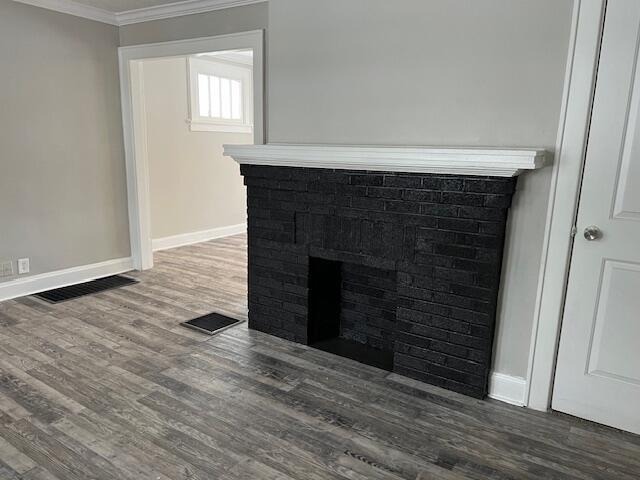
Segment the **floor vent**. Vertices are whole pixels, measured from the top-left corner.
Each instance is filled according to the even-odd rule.
[[[57,303],[96,293],[137,283],[139,282],[134,279],[120,275],[114,275],[108,277],[46,291],[35,294],[35,296],[51,303]]]
[[[212,313],[181,323],[182,326],[199,331],[206,334],[213,335],[222,331],[241,322],[242,321],[217,313]]]

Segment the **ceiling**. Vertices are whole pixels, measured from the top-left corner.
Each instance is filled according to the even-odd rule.
[[[114,25],[125,25],[129,24],[193,14],[263,2],[268,0],[14,0],[14,1],[52,10],[97,21]]]

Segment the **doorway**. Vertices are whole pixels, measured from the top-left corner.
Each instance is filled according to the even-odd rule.
[[[214,90],[207,90],[209,110],[200,109],[197,97],[190,95],[188,124],[185,128],[207,130],[215,127],[238,133],[247,126],[242,124],[247,112],[252,115],[253,142],[259,144],[265,143],[264,120],[264,69],[263,30],[189,40],[125,47],[119,48],[120,66],[120,75],[127,182],[131,250],[134,268],[144,270],[153,268],[152,202],[150,184],[149,151],[144,96],[144,61],[177,58],[189,59],[186,64],[199,64],[213,59],[228,63],[230,52],[237,58],[251,51],[252,82],[249,102],[232,103],[237,88],[236,77],[224,68],[209,72],[201,71],[202,75],[207,77],[207,87],[213,89],[218,88],[215,92],[225,105],[211,103]],[[200,77],[197,72],[191,72],[193,91],[204,87],[205,79]],[[220,96],[221,88],[230,95],[224,98]],[[216,107],[224,110],[213,112]]]
[[[152,246],[155,257],[158,251],[194,244],[246,232],[246,191],[238,164],[222,152],[225,144],[253,144],[252,50],[233,50],[194,55],[145,60],[141,61],[141,73],[144,87],[142,98],[145,125],[147,158],[148,165]]]
[[[640,77],[639,73],[640,5],[636,0],[610,0],[607,5],[587,149],[571,261],[552,399],[553,409],[636,433],[640,433],[640,418],[637,407],[640,402],[640,123]]]

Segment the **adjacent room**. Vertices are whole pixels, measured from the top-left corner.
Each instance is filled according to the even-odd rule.
[[[136,94],[141,96],[141,122],[133,126],[146,144],[143,161],[148,165],[148,174],[152,248],[154,252],[222,237],[246,232],[246,194],[238,164],[223,154],[223,144],[253,144],[252,101],[252,51],[202,53],[186,57],[175,57],[145,60],[141,61],[141,85]]]
[[[0,0],[0,251],[0,478],[13,480],[342,479],[640,479],[640,249],[639,69],[640,1],[625,0]]]
[[[186,280],[179,272],[186,267],[194,276],[193,281],[215,286],[216,293],[207,293],[207,302],[199,298],[202,312],[194,312],[185,324],[209,333],[247,319],[246,280],[241,272],[246,269],[246,193],[238,164],[223,154],[223,144],[253,144],[253,50],[223,50],[183,56],[162,57],[139,60],[130,83],[132,102],[133,123],[129,133],[133,139],[135,163],[140,165],[140,210],[136,218],[148,220],[148,226],[140,219],[139,232],[149,232],[140,238],[140,244],[146,245],[149,258],[145,269],[155,266],[154,272],[166,267],[166,275],[156,280],[163,287],[177,288]],[[232,267],[241,271],[217,272],[216,267]],[[191,295],[184,293],[177,298],[182,299]]]

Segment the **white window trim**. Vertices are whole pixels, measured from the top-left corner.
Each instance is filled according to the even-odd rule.
[[[209,132],[236,133],[245,133],[249,134],[253,132],[253,125],[243,124],[232,124],[201,121],[199,120],[194,121],[190,119],[188,122],[190,131]]]
[[[202,132],[247,133],[252,133],[254,129],[253,120],[253,82],[251,66],[235,63],[220,59],[211,60],[189,57],[187,61],[188,96],[188,116],[187,123],[191,131]],[[198,93],[197,77],[198,73],[226,77],[239,78],[242,83],[242,120],[220,119],[198,116]],[[230,76],[227,72],[233,72]]]

